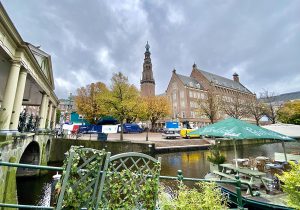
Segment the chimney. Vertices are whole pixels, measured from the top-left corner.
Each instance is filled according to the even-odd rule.
[[[239,83],[239,75],[236,73],[233,74],[233,79],[234,81]]]

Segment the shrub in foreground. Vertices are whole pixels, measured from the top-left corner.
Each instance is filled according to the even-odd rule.
[[[287,205],[293,208],[298,209],[300,210],[300,164],[296,164],[292,162],[288,162],[291,166],[291,170],[283,173],[282,175],[277,175],[278,177],[284,184],[282,185],[283,191],[287,193]]]
[[[193,188],[189,188],[181,182],[179,185],[179,189],[174,191],[173,195],[167,194],[169,193],[164,192],[164,189],[160,189],[159,198],[160,209],[165,210],[200,210],[204,209],[209,210],[220,210],[227,209],[227,200],[223,196],[219,187],[215,183],[201,182],[196,184],[200,189]]]

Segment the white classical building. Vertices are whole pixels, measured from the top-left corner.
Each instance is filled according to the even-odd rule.
[[[37,107],[39,118],[40,116],[39,127],[40,130],[46,129],[52,127],[55,123],[56,111],[58,104],[58,99],[54,92],[54,81],[53,77],[51,59],[50,55],[41,50],[40,48],[24,41],[23,40],[7,14],[0,1],[0,133],[4,134],[16,132],[18,128],[19,119],[22,108],[22,106],[33,106]]]

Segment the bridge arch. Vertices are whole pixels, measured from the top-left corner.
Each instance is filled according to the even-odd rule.
[[[40,154],[41,152],[40,147],[38,142],[34,141],[31,141],[27,146],[21,156],[19,163],[27,164],[38,165],[40,164]],[[25,168],[18,168],[17,170],[17,174],[16,174],[18,177],[23,176],[30,176],[38,174],[38,170],[34,170]]]
[[[49,138],[46,144],[45,150],[46,156],[46,161],[48,162],[50,158],[50,148],[51,142]]]

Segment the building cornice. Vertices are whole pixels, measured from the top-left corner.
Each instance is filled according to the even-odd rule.
[[[21,62],[22,66],[28,70],[35,79],[42,89],[46,89],[48,96],[51,91],[52,99],[58,103],[58,99],[54,92],[54,84],[52,68],[51,62],[51,58],[46,58],[48,59],[50,79],[46,77],[37,61],[29,47],[26,42],[24,42],[13,23],[9,17],[6,11],[1,2],[0,3],[0,22],[6,34],[3,35],[7,41],[8,46],[9,47],[5,46],[5,43],[1,39],[0,43],[2,47],[3,45],[7,53],[13,60],[17,60]],[[33,69],[28,68],[30,64]],[[7,48],[10,47],[12,49]],[[14,50],[14,52],[11,51]],[[38,78],[35,77],[38,76]]]
[[[256,95],[251,92],[240,91],[240,90],[228,87],[220,85],[214,84],[212,85],[215,87],[217,87],[230,90],[231,91],[237,92],[243,94],[252,95]]]
[[[16,45],[21,45],[23,41],[21,37],[13,23],[7,13],[1,2],[0,3],[0,13],[1,19],[0,17],[0,22],[2,22],[4,27],[8,34],[13,40]]]

